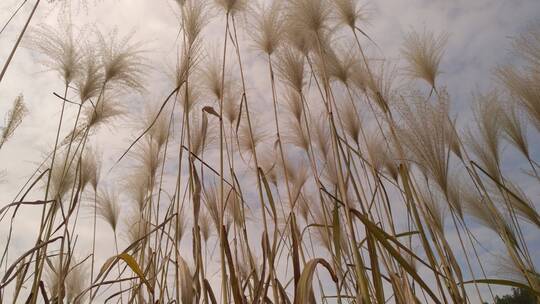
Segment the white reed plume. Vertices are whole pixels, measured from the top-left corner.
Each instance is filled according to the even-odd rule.
[[[194,286],[193,288],[194,282],[193,283],[194,278],[192,274],[186,261],[180,256],[178,256],[178,260],[179,280],[178,284],[179,284],[178,288],[180,289],[181,295],[181,303],[190,304],[194,302],[195,297]]]
[[[395,180],[397,180],[399,172],[398,171],[398,167],[393,155],[392,151],[390,151],[382,137],[382,135],[376,132],[370,132],[367,137],[366,148],[370,163],[373,168],[377,171],[386,170],[391,176]]]
[[[95,192],[97,189],[97,187],[100,180],[101,166],[102,165],[101,156],[98,156],[98,152],[92,148],[87,148],[81,160],[81,184],[83,188],[86,184],[90,184]]]
[[[200,115],[191,115],[190,117],[191,123],[190,121],[191,143],[190,141],[191,146],[190,148],[192,153],[196,155],[200,156],[212,141],[213,138],[210,134],[208,127],[208,120],[207,115],[204,114]]]
[[[59,73],[66,86],[72,82],[78,75],[82,53],[73,35],[73,26],[61,24],[61,30],[43,24],[40,28],[34,29],[29,36],[28,41],[28,47],[32,48],[39,52],[44,56],[43,60],[43,64],[49,68]]]
[[[394,98],[395,92],[394,84],[395,78],[395,67],[388,67],[388,63],[383,62],[378,65],[378,67],[372,68],[372,77],[367,77],[367,85],[368,91],[371,97],[371,100],[375,102],[383,112],[389,112],[389,107],[392,102]]]
[[[351,137],[356,144],[360,143],[359,142],[359,138],[361,130],[361,123],[359,115],[360,115],[350,102],[343,103],[339,109],[339,113],[342,119],[344,128],[346,133]]]
[[[81,70],[78,77],[75,79],[74,83],[75,87],[78,92],[81,103],[83,103],[91,99],[96,98],[99,96],[104,79],[103,76],[103,71],[98,60],[97,51],[90,46],[87,46],[83,57],[81,61]]]
[[[222,85],[221,81],[222,75],[222,60],[216,48],[216,50],[210,53],[206,58],[205,62],[200,71],[200,81],[207,92],[213,96],[217,100],[221,100],[223,95],[226,91],[230,84],[230,79],[228,71],[225,71],[226,75],[224,84]]]
[[[302,98],[300,94],[296,91],[290,88],[286,90],[286,94],[282,97],[285,101],[285,103],[289,113],[294,117],[297,122],[301,122],[302,118],[303,107],[302,102]]]
[[[529,144],[527,138],[525,121],[523,119],[520,111],[513,102],[507,105],[503,105],[502,118],[502,128],[508,140],[528,159],[530,159]]]
[[[201,93],[197,86],[196,86],[192,84],[187,87],[187,92],[183,90],[181,92],[179,96],[179,104],[183,107],[184,111],[188,111],[189,112],[193,110],[194,106],[198,104],[201,100]]]
[[[203,210],[200,214],[199,219],[199,225],[201,233],[202,238],[205,243],[208,242],[209,239],[212,235],[214,231],[213,225],[212,224],[212,220],[208,213],[208,212]]]
[[[5,143],[6,143],[8,139],[12,137],[15,131],[22,122],[28,111],[24,103],[24,99],[23,95],[20,95],[14,100],[12,108],[8,112],[4,121],[4,125],[1,129],[0,138],[0,150]]]
[[[527,60],[531,69],[536,70],[536,73],[540,72],[540,30],[538,29],[539,23],[536,21],[531,24],[525,32],[515,39],[513,44],[514,50],[518,52],[523,58]]]
[[[126,192],[136,205],[140,213],[143,210],[148,197],[148,193],[151,188],[153,188],[153,185],[151,185],[151,178],[145,170],[143,166],[135,169],[135,171],[128,174],[124,180],[123,188],[126,189],[125,194]]]
[[[307,153],[310,147],[310,140],[306,129],[303,122],[293,119],[289,119],[286,125],[287,125],[288,129],[284,136],[285,141],[297,147],[303,149]]]
[[[251,23],[254,25],[248,31],[257,49],[266,54],[269,55],[273,54],[281,45],[283,41],[285,26],[282,8],[283,4],[281,0],[274,0],[268,5],[262,4],[257,7],[252,16],[253,21]]]
[[[302,93],[305,82],[304,76],[305,78],[304,56],[300,53],[292,49],[288,48],[283,48],[277,55],[277,70],[278,74],[286,84],[299,93]]]
[[[431,32],[424,31],[422,34],[414,31],[406,35],[402,51],[408,64],[406,71],[413,77],[419,78],[427,81],[432,88],[435,88],[436,77],[440,74],[439,66],[448,37],[447,34],[443,34],[436,36]]]
[[[164,111],[158,117],[157,115],[159,112],[161,105],[153,103],[147,106],[141,120],[137,120],[142,122],[141,129],[145,130],[153,123],[152,127],[148,131],[146,134],[150,139],[156,142],[157,146],[161,149],[164,144],[166,143],[169,133],[170,116]]]
[[[231,84],[225,88],[223,100],[223,115],[226,121],[228,121],[232,126],[236,122],[239,117],[240,111],[240,104],[242,96],[242,91],[238,86]]]
[[[57,200],[57,203],[59,204],[64,196],[70,191],[76,178],[73,166],[69,166],[64,171],[64,164],[68,161],[65,154],[56,156],[59,161],[55,162],[54,166],[51,170],[50,184],[49,189],[49,193],[51,194],[50,198]],[[55,205],[57,207],[60,205]]]
[[[354,30],[357,23],[363,21],[367,21],[369,16],[367,8],[365,5],[359,5],[358,0],[334,0],[332,2],[336,10],[336,13],[339,23],[343,24],[349,27]]]
[[[254,154],[258,145],[262,143],[267,137],[266,131],[262,128],[262,124],[251,123],[251,131],[249,125],[246,120],[241,120],[239,129],[237,134],[239,146],[241,151],[248,152],[251,154]],[[257,121],[256,115],[252,114],[251,113],[251,117],[256,121]]]
[[[162,159],[161,148],[156,141],[146,137],[145,139],[141,140],[138,146],[136,153],[134,153],[134,159],[138,162],[142,169],[147,175],[147,180],[151,181],[149,184],[153,186],[158,168],[161,163]]]
[[[315,37],[319,37],[327,30],[329,25],[328,23],[331,12],[329,3],[324,0],[292,0],[287,3],[287,26],[295,29],[304,35]]]
[[[500,80],[506,87],[514,98],[511,100],[516,102],[526,110],[530,120],[536,128],[538,130],[540,130],[540,86],[538,86],[540,79],[540,73],[532,73],[529,75],[523,72],[518,71],[513,67],[507,66],[505,67],[501,67],[497,69],[497,75]]]
[[[117,31],[113,31],[107,36],[99,32],[97,33],[99,49],[99,54],[104,70],[104,82],[113,84],[119,88],[134,89],[139,90],[143,88],[142,79],[146,70],[146,59],[142,56],[141,43],[131,43],[134,33],[129,34],[119,40]]]
[[[88,128],[94,129],[94,130],[101,126],[106,125],[113,122],[118,118],[124,115],[125,111],[124,107],[114,99],[105,99],[95,105],[86,106],[82,111],[83,120]]]
[[[115,190],[111,188],[102,187],[98,192],[97,197],[97,214],[102,218],[110,225],[114,232],[116,232],[121,210],[119,203],[119,193]]]
[[[476,134],[470,129],[466,139],[469,147],[477,157],[483,167],[490,175],[493,179],[500,179],[500,174],[499,170],[500,162],[500,140],[502,132],[502,110],[500,105],[498,92],[493,91],[486,94],[477,94],[475,97],[475,109],[474,107]]]
[[[228,14],[232,14],[233,15],[243,11],[247,9],[248,7],[248,1],[246,0],[214,0],[217,6],[222,9]]]
[[[448,118],[448,101],[446,97],[441,97],[435,105],[424,102],[420,96],[412,102],[400,104],[399,110],[403,119],[404,126],[399,129],[398,135],[402,145],[408,150],[408,156],[419,168],[425,175],[433,180],[440,188],[442,192],[446,195],[448,194],[448,170],[449,140],[448,135],[453,127]],[[459,212],[459,206],[454,206]]]
[[[132,244],[146,237],[149,232],[150,225],[148,223],[143,217],[141,213],[137,210],[129,215],[126,220],[125,224],[126,228],[126,234],[129,244]]]
[[[183,26],[189,48],[190,48],[196,45],[198,40],[201,33],[208,21],[209,17],[207,2],[204,0],[188,0],[183,7]]]

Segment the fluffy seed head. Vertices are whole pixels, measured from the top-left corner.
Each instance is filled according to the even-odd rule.
[[[448,38],[446,34],[443,34],[436,37],[432,32],[424,32],[422,35],[417,32],[411,32],[406,36],[402,50],[404,56],[408,63],[406,69],[411,76],[422,79],[428,82],[430,86],[434,88],[437,75],[440,74],[439,67],[443,52],[445,46]]]

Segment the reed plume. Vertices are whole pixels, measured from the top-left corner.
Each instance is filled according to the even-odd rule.
[[[413,77],[425,80],[432,88],[436,88],[436,78],[440,73],[439,66],[448,37],[445,33],[438,36],[430,32],[425,31],[421,34],[414,31],[406,35],[402,51],[408,64],[406,71]]]
[[[24,99],[23,95],[20,95],[14,100],[12,108],[8,112],[5,119],[0,136],[0,150],[7,141],[12,137],[15,131],[19,126],[22,122],[28,111],[24,103]]]

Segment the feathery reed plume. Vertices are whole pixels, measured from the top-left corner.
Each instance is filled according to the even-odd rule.
[[[390,175],[394,180],[397,180],[399,172],[398,171],[398,167],[395,161],[391,150],[390,152],[383,140],[382,136],[378,133],[372,131],[367,137],[366,148],[370,163],[373,168],[378,171],[385,169]]]
[[[232,125],[236,122],[239,117],[240,109],[240,104],[242,96],[241,90],[236,86],[232,84],[225,88],[223,100],[223,114],[225,119]]]
[[[440,188],[445,195],[448,195],[448,151],[450,144],[448,136],[452,127],[448,119],[448,102],[447,97],[441,97],[436,105],[432,105],[421,100],[417,100],[412,104],[401,104],[399,109],[405,125],[397,131],[402,144],[409,151],[408,156],[419,168],[425,175],[431,178]],[[459,213],[460,209],[456,204],[453,208]]]
[[[248,1],[246,0],[215,0],[216,5],[222,9],[228,14],[232,14],[233,15],[243,11],[247,9],[248,7]]]
[[[517,185],[505,179],[505,187],[508,189],[504,189],[505,197],[503,195],[498,189],[494,189],[490,191],[490,195],[500,206],[505,207],[507,202],[512,208],[512,212],[515,212],[516,214],[530,223],[540,227],[540,216],[534,208],[534,204],[532,202],[527,196],[523,190]]]
[[[252,154],[256,152],[257,146],[264,141],[267,136],[264,129],[263,130],[260,124],[251,124],[251,131],[249,125],[246,120],[241,121],[237,136],[238,136],[239,147],[241,151],[248,152]],[[252,113],[251,115],[253,118],[254,116]]]
[[[51,198],[59,201],[56,203],[60,203],[63,197],[70,191],[74,181],[76,177],[75,175],[74,168],[71,166],[66,168],[65,172],[63,173],[64,165],[67,161],[66,156],[67,155],[63,154],[58,156],[58,160],[54,165],[51,171],[49,191]],[[57,207],[60,205],[56,205]]]
[[[339,23],[343,24],[351,28],[351,29],[355,29],[358,22],[367,20],[368,18],[366,7],[359,5],[356,0],[336,0],[332,1],[335,7],[337,16]]]
[[[88,286],[87,276],[88,272],[88,268],[86,264],[78,263],[76,259],[71,258],[71,263],[74,266],[70,266],[65,282],[66,298],[67,303],[84,303],[85,301],[84,296],[78,298],[77,302],[73,302]]]
[[[200,102],[201,98],[201,94],[198,88],[194,85],[191,85],[187,87],[187,94],[186,92],[182,92],[179,97],[179,102],[182,107],[183,107],[184,111],[186,111],[191,112],[195,105],[196,105]]]
[[[191,146],[190,148],[192,153],[196,155],[200,156],[202,153],[212,141],[208,127],[208,119],[206,115],[202,114],[202,115],[190,115],[191,123],[190,121],[191,143],[190,141]]]
[[[303,107],[302,102],[302,98],[300,94],[296,91],[290,88],[286,91],[285,97],[284,95],[283,98],[285,101],[287,108],[299,124],[301,122],[302,116]]]
[[[119,200],[119,194],[114,190],[110,188],[103,188],[103,186],[99,192],[98,190],[97,199],[97,214],[102,218],[110,225],[114,232],[116,232],[118,222],[121,210],[118,200]]]
[[[277,70],[278,74],[282,79],[286,83],[293,89],[294,89],[299,93],[301,93],[303,89],[305,83],[304,79],[305,75],[304,60],[304,56],[300,53],[292,49],[288,48],[283,48],[277,55]]]
[[[199,225],[201,233],[202,238],[205,243],[207,243],[209,239],[212,235],[214,231],[212,225],[212,220],[208,213],[208,212],[203,210],[200,214],[199,219]]]
[[[220,231],[221,227],[221,212],[219,204],[220,193],[220,189],[216,187],[215,183],[210,183],[210,185],[203,188],[203,200],[205,204],[207,210],[215,226],[216,231]],[[231,218],[224,215],[224,221],[227,228],[231,223]],[[224,189],[225,197],[229,193],[228,189]]]
[[[155,181],[157,170],[162,160],[162,156],[160,152],[161,149],[157,142],[147,137],[146,139],[141,141],[136,152],[134,155],[134,159],[138,162],[142,169],[147,175],[148,180]],[[154,184],[151,181],[150,184]]]
[[[169,76],[173,81],[175,88],[180,88],[187,81],[190,74],[199,64],[201,60],[201,51],[202,49],[197,39],[192,46],[191,44],[188,50],[181,51],[177,60],[174,70],[171,72],[169,72]]]
[[[427,219],[431,221],[430,227],[434,228],[440,235],[444,235],[444,227],[445,211],[444,207],[441,203],[441,200],[437,192],[432,191],[425,187],[419,189],[419,196],[426,208],[427,213],[429,216]]]
[[[21,123],[24,117],[28,111],[24,103],[23,95],[19,95],[14,101],[12,107],[7,114],[5,120],[0,137],[0,149],[14,133],[15,131]]]
[[[254,26],[248,31],[257,49],[268,55],[272,55],[279,47],[283,41],[283,36],[285,25],[282,10],[282,4],[281,0],[275,0],[268,5],[261,4],[254,12],[252,17],[253,21],[252,22]]]
[[[369,91],[371,97],[383,112],[388,112],[390,104],[394,98],[395,90],[393,86],[395,78],[395,68],[389,68],[384,62],[378,65],[378,69],[373,69],[373,77],[368,77],[366,84]]]
[[[142,82],[142,78],[146,70],[146,61],[142,55],[141,44],[131,42],[134,33],[129,34],[119,40],[117,31],[113,31],[107,36],[97,31],[99,50],[99,54],[104,71],[104,79],[105,83],[110,83],[120,88],[141,90],[143,86]]]
[[[126,234],[129,244],[132,244],[146,236],[149,232],[149,228],[150,226],[147,222],[139,212],[139,209],[129,215],[126,220],[125,225],[126,223]]]
[[[349,102],[341,105],[339,113],[343,121],[344,128],[347,133],[354,141],[357,145],[359,142],[359,138],[361,129],[361,125],[360,118],[352,104]]]
[[[91,148],[87,148],[81,160],[81,186],[84,188],[85,185],[90,184],[95,192],[97,189],[97,187],[100,180],[101,167],[102,163],[97,151]]]
[[[210,94],[217,100],[222,100],[222,97],[225,93],[230,85],[230,79],[228,71],[225,71],[226,75],[224,80],[223,87],[221,82],[222,78],[222,64],[220,56],[216,48],[216,51],[210,53],[206,58],[205,63],[201,69],[199,75],[204,88]]]
[[[502,105],[503,109],[502,113],[502,128],[508,140],[528,159],[530,159],[529,146],[527,138],[526,130],[526,126],[519,109],[515,105],[514,103],[510,103],[506,106]]]
[[[330,7],[326,1],[322,0],[292,0],[287,3],[287,26],[296,30],[304,35],[316,38],[322,36],[328,28],[328,23],[331,12]]]
[[[354,50],[352,45],[339,45],[338,48],[334,49],[329,45],[323,45],[323,54],[316,57],[317,59],[315,63],[321,78],[326,74],[330,79],[334,79],[345,85],[348,85],[350,79],[351,79],[355,65],[359,62],[358,57]]]
[[[195,297],[193,285],[194,276],[192,275],[188,265],[184,259],[180,256],[178,256],[178,269],[180,275],[178,284],[179,284],[178,288],[180,289],[181,293],[181,303],[190,304],[194,302]]]
[[[188,46],[192,47],[196,45],[197,41],[209,18],[207,3],[205,0],[188,0],[183,7],[183,25],[185,34],[186,34]]]
[[[436,88],[435,85],[436,77],[440,74],[439,67],[445,46],[448,38],[447,34],[442,34],[438,36],[430,32],[425,31],[421,34],[414,31],[406,35],[402,50],[402,52],[408,64],[406,71],[412,76],[427,81],[432,88]]]
[[[28,38],[28,47],[36,50],[44,56],[43,64],[49,68],[59,73],[62,79],[66,85],[70,84],[78,76],[82,54],[73,36],[73,29],[71,25],[62,25],[63,29],[59,30],[47,25],[42,26],[33,30]]]
[[[324,113],[319,114],[319,119],[316,119],[312,124],[312,131],[313,129],[312,138],[314,141],[316,146],[323,157],[327,157],[330,148],[330,144],[328,139],[330,138],[330,130],[324,119]]]
[[[160,105],[154,103],[147,107],[143,115],[144,117],[139,121],[142,121],[141,129],[145,130],[149,126],[154,122],[151,128],[150,128],[146,134],[150,139],[150,140],[155,141],[159,149],[164,145],[167,139],[169,131],[169,115],[166,115],[163,113],[160,114],[155,121],[154,120],[159,112]]]
[[[107,125],[124,114],[125,110],[123,106],[113,99],[106,99],[94,105],[83,108],[82,113],[83,120],[86,124],[86,127],[90,128],[94,130],[103,125]]]
[[[540,73],[532,73],[528,75],[522,72],[517,71],[514,67],[507,66],[497,68],[497,75],[500,80],[514,97],[512,101],[516,102],[526,110],[530,120],[536,128],[538,130],[540,130],[540,88],[538,84],[540,77]]]
[[[492,178],[500,179],[499,164],[500,166],[500,137],[502,129],[500,123],[502,120],[502,112],[500,107],[499,96],[497,92],[493,91],[487,94],[477,94],[475,97],[475,106],[474,110],[477,133],[476,135],[469,129],[466,140],[470,149],[478,158],[485,170],[490,174]]]
[[[518,52],[523,58],[527,60],[531,67],[531,68],[536,69],[537,72],[540,72],[540,30],[538,30],[538,22],[533,22],[526,31],[514,40],[513,45],[514,50]]]
[[[178,218],[176,222],[176,238],[178,242],[179,244],[183,238],[183,237],[185,234],[187,226],[187,221],[185,217],[184,213],[182,213],[178,215]]]
[[[91,99],[95,98],[99,96],[104,79],[103,78],[103,72],[101,68],[99,61],[98,63],[97,51],[91,47],[87,46],[81,61],[81,70],[78,77],[75,79],[74,83],[75,87],[78,92],[81,103],[83,103]]]
[[[307,153],[309,150],[310,144],[310,140],[307,131],[302,122],[293,119],[289,119],[287,123],[288,128],[288,132],[284,134],[285,141],[297,147],[303,149]]]
[[[294,200],[290,203],[291,207],[295,205],[299,198],[302,190],[307,181],[309,176],[307,168],[309,166],[302,159],[295,164],[293,164],[291,159],[285,159],[285,163],[282,165],[283,169],[283,173],[288,175],[288,180],[290,184],[291,190],[291,198]]]
[[[140,213],[143,209],[147,200],[148,193],[149,189],[153,188],[153,185],[150,184],[151,180],[149,173],[145,171],[144,167],[140,167],[130,174],[128,174],[124,180],[123,188],[125,188],[126,192],[129,196],[136,204]]]

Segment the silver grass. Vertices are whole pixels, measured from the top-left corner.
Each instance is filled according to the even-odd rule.
[[[328,28],[329,24],[328,24],[331,12],[329,3],[324,0],[292,0],[287,3],[287,26],[296,29],[305,35],[314,36],[321,36]]]
[[[82,114],[83,120],[87,127],[94,129],[104,125],[107,125],[113,122],[118,118],[124,115],[125,111],[123,106],[113,99],[106,99],[98,103],[97,106],[91,105],[87,106],[82,110]]]
[[[138,148],[134,154],[134,158],[142,169],[147,175],[148,181],[155,181],[157,170],[162,160],[161,149],[157,142],[157,141],[147,138],[139,142]]]
[[[169,131],[169,120],[170,116],[166,112],[162,112],[158,117],[157,114],[158,114],[160,105],[156,104],[152,104],[147,107],[143,115],[141,127],[142,130],[146,130],[154,121],[154,123],[146,134],[151,140],[155,141],[160,149],[164,145],[167,140]]]
[[[81,183],[83,187],[87,184],[90,184],[95,192],[97,189],[97,187],[100,180],[101,166],[102,164],[101,159],[96,150],[91,148],[87,148],[81,160]]]
[[[261,4],[254,12],[252,18],[253,27],[248,31],[257,49],[264,53],[271,55],[279,48],[283,41],[284,37],[285,24],[284,22],[282,6],[283,5],[281,0],[274,0],[268,5]]]
[[[126,224],[126,234],[129,244],[132,244],[139,240],[143,238],[149,233],[149,229],[150,225],[147,222],[138,211],[134,211],[131,215],[127,217],[125,224]]]
[[[110,225],[114,232],[116,232],[121,210],[119,203],[119,194],[116,190],[109,188],[102,188],[98,192],[96,197],[97,201],[97,214],[103,219]]]
[[[6,143],[8,139],[12,137],[15,131],[21,123],[28,112],[25,104],[24,103],[24,99],[23,95],[20,95],[14,100],[12,108],[8,112],[5,119],[4,124],[1,130],[0,137],[0,149]]]
[[[267,135],[265,131],[260,124],[251,124],[251,131],[247,120],[242,120],[237,134],[239,146],[241,151],[248,152],[251,154],[254,154],[258,145],[262,143],[267,137]],[[257,117],[253,119],[257,122]],[[255,115],[251,114],[252,118]]]
[[[144,207],[147,200],[148,195],[148,191],[154,186],[150,184],[151,178],[148,173],[143,167],[135,168],[135,171],[127,175],[123,182],[122,186],[125,190],[125,192],[132,200],[136,205],[140,213]]]
[[[212,52],[207,56],[204,64],[200,70],[199,77],[200,75],[200,81],[207,92],[211,95],[217,100],[221,100],[226,91],[230,84],[230,79],[229,74],[227,70],[225,72],[224,83],[222,87],[222,60],[216,48],[216,51]]]
[[[306,129],[303,122],[298,121],[294,119],[289,119],[286,125],[288,128],[287,132],[284,135],[285,142],[286,142],[304,150],[306,152],[308,152],[310,147],[310,140]]]
[[[277,55],[277,71],[282,80],[293,89],[300,93],[303,89],[305,82],[305,77],[304,56],[300,53],[294,50],[287,48],[283,48]]]
[[[44,65],[58,73],[66,85],[70,84],[78,75],[80,66],[80,62],[82,58],[82,53],[73,35],[73,27],[70,25],[61,25],[62,29],[58,30],[48,25],[43,25],[33,30],[28,40],[28,46],[37,51],[44,57],[42,61]]]
[[[336,13],[339,23],[343,24],[355,30],[356,25],[358,22],[367,20],[367,11],[365,7],[358,4],[358,0],[334,0],[332,2],[335,8]]]
[[[497,69],[497,75],[500,80],[506,87],[514,98],[511,100],[516,102],[526,110],[530,120],[536,128],[538,130],[540,130],[540,86],[538,85],[540,78],[540,73],[535,73],[528,75],[523,72],[519,72],[513,67],[508,66],[506,67],[501,67]]]
[[[220,207],[220,189],[214,183],[210,183],[210,185],[203,188],[203,200],[205,204],[207,210],[214,224],[217,232],[221,230],[221,215],[222,215]],[[231,219],[227,213],[223,214],[224,220],[224,224],[228,227],[231,223]],[[230,192],[230,188],[226,188],[224,190],[225,198]]]
[[[385,143],[381,134],[374,132],[370,132],[367,137],[366,148],[370,163],[373,168],[378,171],[386,170],[391,176],[396,181],[399,174],[397,164],[394,160],[393,153],[389,149]]]
[[[99,55],[104,71],[104,82],[112,84],[120,88],[133,89],[139,90],[143,88],[142,79],[147,68],[145,58],[143,57],[140,43],[135,43],[131,42],[134,33],[129,34],[122,38],[118,38],[117,30],[106,36],[98,31],[97,35],[98,37]]]
[[[371,100],[375,102],[383,112],[389,112],[389,107],[394,98],[395,92],[394,84],[395,78],[395,69],[392,67],[388,67],[388,63],[382,62],[376,68],[372,68],[372,77],[367,77],[367,83],[366,83]]]
[[[194,279],[193,275],[192,275],[188,265],[184,259],[180,256],[178,256],[178,261],[179,279],[178,284],[179,284],[178,288],[180,289],[181,295],[181,303],[189,304],[193,303],[195,298],[194,285],[193,281]]]
[[[232,14],[233,15],[243,11],[247,9],[248,7],[248,1],[246,0],[214,0],[217,6],[222,9],[228,14]]]
[[[329,142],[330,134],[330,130],[325,119],[324,113],[319,114],[319,118],[312,122],[310,130],[312,130],[311,135],[317,149],[318,149],[322,156],[326,158],[328,155],[330,147],[330,140]]]
[[[201,233],[202,238],[205,243],[208,242],[209,239],[212,235],[214,231],[212,224],[212,220],[208,213],[208,212],[203,210],[200,214],[199,219],[199,225]]]
[[[404,69],[412,76],[427,81],[431,87],[435,88],[436,77],[440,74],[439,66],[448,37],[445,33],[438,36],[430,32],[425,31],[421,34],[414,31],[407,34],[403,45],[402,52],[409,65]]]
[[[186,35],[188,46],[194,46],[197,42],[201,33],[208,21],[209,17],[207,2],[204,0],[188,0],[183,7],[183,25],[184,31]]]
[[[98,60],[97,53],[91,46],[87,46],[81,61],[81,70],[77,78],[75,79],[74,84],[82,104],[87,101],[98,97],[101,91],[101,88],[104,80],[103,75],[103,71]]]
[[[505,179],[505,187],[509,190],[503,189],[504,197],[499,188],[490,189],[490,195],[497,204],[506,209],[508,208],[508,204],[512,208],[512,212],[523,219],[532,224],[540,228],[540,216],[535,209],[533,203],[527,196],[523,190],[517,185]]]
[[[513,44],[514,50],[518,52],[524,59],[526,59],[532,69],[536,69],[536,72],[540,72],[540,30],[538,30],[538,22],[533,22],[526,31],[514,40]]]
[[[236,122],[240,113],[240,104],[242,96],[242,92],[239,87],[231,84],[225,88],[223,100],[223,114],[225,119],[232,125]]]
[[[207,116],[203,114],[204,115],[190,115],[190,129],[191,137],[190,148],[191,152],[196,155],[200,156],[207,147],[212,141],[208,127],[208,121]]]
[[[485,170],[490,174],[492,178],[500,179],[500,174],[499,170],[500,162],[500,141],[502,133],[501,123],[502,119],[502,111],[500,105],[498,93],[494,91],[487,94],[477,94],[475,97],[475,107],[474,107],[476,134],[470,129],[467,135],[466,141],[469,147],[476,156]]]
[[[58,161],[56,161],[50,173],[51,175],[50,179],[49,192],[51,194],[51,198],[57,200],[61,201],[64,196],[70,191],[73,184],[76,178],[73,165],[66,168],[64,173],[64,165],[67,161],[65,153],[61,155],[57,156]]]
[[[303,107],[302,102],[302,98],[300,94],[296,91],[292,89],[288,88],[290,89],[287,89],[286,93],[283,97],[284,100],[289,113],[291,113],[297,122],[301,122],[302,118]]]
[[[81,294],[89,287],[88,280],[88,268],[86,264],[82,263],[78,263],[76,259],[71,258],[71,263],[74,266],[70,266],[65,282],[66,299],[67,303],[84,303],[85,296],[77,297]],[[73,301],[78,297],[77,302]]]
[[[527,138],[525,121],[523,119],[519,110],[515,105],[516,104],[511,103],[504,108],[502,115],[502,128],[508,140],[528,159],[530,159],[529,146]]]
[[[185,90],[182,90],[179,96],[179,102],[182,107],[183,107],[184,111],[188,111],[189,112],[193,110],[194,106],[198,104],[201,100],[201,93],[197,86],[191,85],[187,87],[187,94]]]
[[[440,188],[446,196],[448,192],[448,160],[447,162],[449,143],[449,129],[453,128],[450,124],[448,118],[448,106],[446,98],[441,98],[437,104],[433,105],[417,99],[410,103],[400,105],[399,109],[403,122],[403,127],[399,128],[398,135],[401,143],[408,151],[407,157],[413,161],[425,175],[432,179]]]
[[[361,124],[359,114],[350,102],[342,104],[339,110],[343,123],[343,128],[344,126],[345,131],[354,141],[357,145],[359,142],[359,138],[361,130]]]

